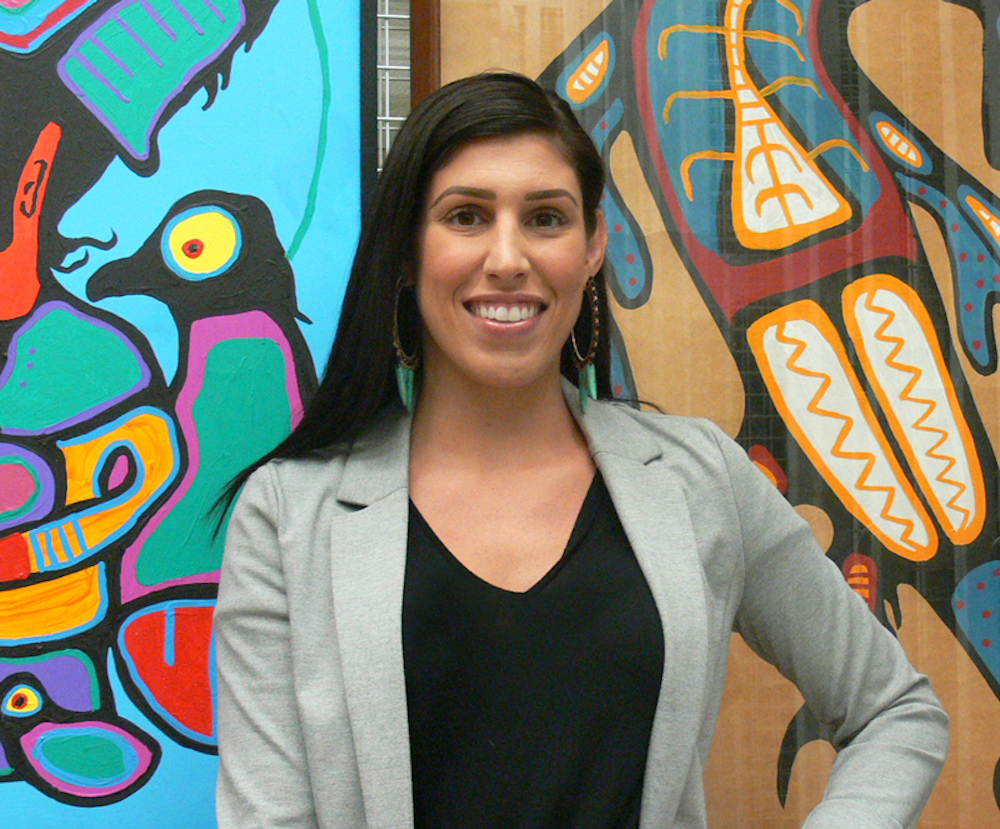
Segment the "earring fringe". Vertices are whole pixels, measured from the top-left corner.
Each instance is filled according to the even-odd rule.
[[[587,399],[597,400],[597,391],[596,370],[593,363],[589,363],[579,371],[578,380],[579,384],[580,406],[581,410],[585,415],[587,408]]]
[[[415,370],[401,363],[397,363],[395,370],[398,391],[402,402],[409,413],[413,414],[415,403]]]
[[[400,297],[405,284],[399,279],[396,289],[392,336],[393,345],[396,357],[395,373],[400,400],[411,415],[414,411],[415,403],[415,381],[416,371],[419,365],[419,352],[409,356],[404,351],[399,332],[399,309]]]
[[[591,342],[586,354],[581,356],[575,336],[575,330],[571,331],[571,342],[575,364],[578,370],[578,387],[580,398],[580,407],[582,412],[586,413],[588,399],[597,400],[597,382],[594,361],[599,341],[600,329],[600,316],[596,285],[593,275],[588,279],[585,291],[591,306]]]

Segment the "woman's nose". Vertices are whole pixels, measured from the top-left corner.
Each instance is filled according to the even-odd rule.
[[[519,223],[511,221],[497,221],[490,236],[485,266],[488,276],[506,280],[524,276],[530,267],[529,260],[525,246],[526,241]]]

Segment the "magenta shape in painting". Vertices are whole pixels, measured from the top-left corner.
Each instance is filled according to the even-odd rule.
[[[0,513],[9,512],[19,509],[28,503],[36,493],[37,483],[34,477],[27,468],[20,464],[6,463],[0,463]]]

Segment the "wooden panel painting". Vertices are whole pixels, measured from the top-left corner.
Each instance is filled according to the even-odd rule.
[[[997,499],[1000,414],[994,306],[1000,293],[1000,20],[997,0],[619,0],[577,3],[445,0],[442,4],[442,80],[501,65],[538,77],[569,102],[602,153],[611,175],[602,204],[611,231],[607,270],[616,316],[614,378],[617,394],[656,402],[669,412],[708,416],[724,427],[813,527],[822,547],[879,620],[897,634],[919,668],[930,674],[953,722],[952,753],[921,827],[980,827],[1000,824],[1000,518]],[[793,687],[734,640],[730,676],[707,786],[712,827],[797,827],[820,797],[833,754],[824,729],[802,705]]]
[[[361,218],[361,4],[346,0],[0,0],[0,336],[0,800],[4,828],[213,827],[216,748],[212,615],[223,545],[206,513],[226,480],[287,435],[316,384],[316,364],[329,348]]]

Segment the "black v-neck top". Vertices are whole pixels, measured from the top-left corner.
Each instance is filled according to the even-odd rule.
[[[602,478],[596,475],[561,560],[539,582],[523,594],[504,590],[479,579],[449,552],[411,502],[403,606],[403,640],[416,829],[635,829],[638,825],[645,763],[663,668],[664,644],[660,619],[652,595],[617,516]]]

